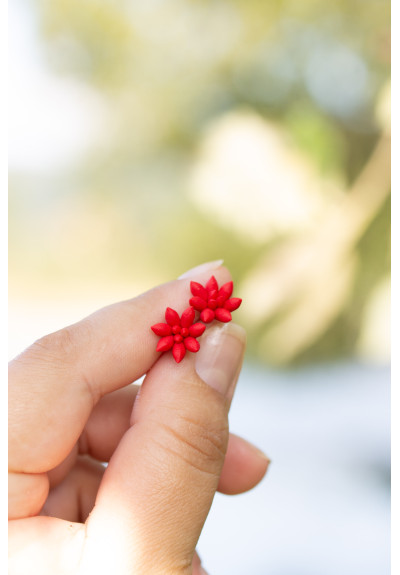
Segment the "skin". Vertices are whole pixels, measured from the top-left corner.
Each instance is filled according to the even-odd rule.
[[[204,271],[199,274],[162,285],[134,299],[104,308],[80,322],[41,339],[10,363],[9,383],[9,573],[79,575],[115,572],[122,575],[203,573],[195,547],[216,490],[229,494],[241,493],[255,486],[265,474],[269,460],[244,439],[229,433],[227,417],[231,399],[202,380],[196,371],[195,354],[188,353],[183,362],[177,365],[169,353],[161,355],[155,351],[156,337],[149,328],[168,305],[181,313],[187,305],[190,278],[205,284],[211,273]],[[231,279],[227,269],[220,267],[212,272],[220,285]],[[130,383],[145,374],[146,378],[141,388]],[[245,345],[239,344],[240,349],[236,381]],[[102,462],[109,462],[106,470]]]

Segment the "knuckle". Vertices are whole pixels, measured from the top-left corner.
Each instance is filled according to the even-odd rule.
[[[96,404],[99,398],[99,394],[86,371],[86,356],[94,351],[95,333],[90,319],[86,319],[40,338],[13,360],[10,365],[15,377],[30,368],[32,376],[39,378],[53,376],[78,376],[79,383],[84,383],[94,405]]]
[[[55,332],[44,336],[37,340],[33,345],[34,350],[51,357],[55,357],[58,359],[61,357],[70,357],[74,352],[76,348],[75,339],[72,328],[67,327]]]
[[[213,419],[210,415],[210,411],[204,410],[205,414],[178,414],[174,413],[174,417],[169,418],[167,422],[162,424],[165,445],[187,463],[198,470],[214,475],[218,475],[222,466],[226,451],[229,433],[227,417],[217,417]]]
[[[82,338],[85,337],[83,323],[81,323],[66,327],[55,332],[44,336],[37,340],[33,344],[26,352],[30,357],[37,357],[53,362],[71,365],[76,361],[82,347]]]

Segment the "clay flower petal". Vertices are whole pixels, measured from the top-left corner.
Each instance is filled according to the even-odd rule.
[[[213,275],[208,281],[205,286],[209,293],[215,290],[218,290],[218,284],[216,279]]]
[[[195,315],[195,311],[194,311],[193,307],[189,307],[182,313],[181,320],[181,327],[185,327],[186,328],[190,327],[193,323]]]
[[[151,328],[154,333],[159,336],[166,336],[171,335],[172,331],[172,329],[170,325],[163,323],[154,324]]]
[[[234,311],[241,305],[242,301],[242,299],[240,298],[229,298],[224,304],[224,308],[232,312],[233,311]]]
[[[190,336],[184,339],[184,345],[186,348],[188,350],[195,353],[200,350],[200,345],[198,341],[193,337],[190,337]]]
[[[204,332],[206,328],[206,326],[202,323],[198,322],[189,327],[189,332],[190,336],[194,337],[198,337],[202,335]]]
[[[177,363],[180,363],[184,357],[186,353],[186,349],[184,344],[182,343],[175,343],[173,346],[172,350],[172,354],[174,358]]]
[[[208,296],[208,292],[206,288],[201,285],[200,283],[192,281],[190,284],[190,288],[193,295],[194,296],[206,300]]]
[[[162,351],[162,352],[170,350],[173,347],[174,343],[174,338],[171,334],[170,336],[162,337],[159,341],[156,348],[156,351]]]
[[[237,309],[243,301],[239,298],[231,298],[233,291],[233,281],[225,282],[220,289],[216,279],[213,275],[207,282],[205,286],[203,286],[197,282],[191,282],[191,291],[193,295],[189,302],[193,308],[200,312],[200,319],[205,323],[210,323],[215,319],[225,323],[231,321],[231,312]]]
[[[231,312],[224,308],[217,308],[215,311],[215,316],[218,321],[226,323],[232,320]]]
[[[167,307],[165,314],[165,318],[167,322],[170,326],[179,325],[180,325],[180,320],[179,316],[177,312],[171,308]]]
[[[207,308],[203,310],[200,315],[200,319],[205,323],[211,323],[215,318],[215,314],[213,310],[208,308]]]
[[[177,363],[182,361],[187,351],[195,353],[201,348],[196,338],[203,334],[206,326],[200,322],[193,324],[195,316],[195,311],[193,307],[187,307],[180,317],[176,311],[171,308],[167,308],[165,314],[166,323],[159,323],[151,326],[152,331],[157,335],[161,336],[156,348],[157,351],[164,352],[171,350],[174,358]]]
[[[232,294],[233,290],[233,282],[231,281],[223,285],[219,290],[218,296],[221,297],[225,298],[225,300],[229,298]]]
[[[192,297],[189,301],[190,305],[197,311],[201,311],[207,307],[207,299],[208,298],[204,299],[198,296],[194,296],[196,297]]]

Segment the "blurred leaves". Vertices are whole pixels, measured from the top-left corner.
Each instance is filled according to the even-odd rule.
[[[388,136],[383,136],[362,172],[347,194],[335,208],[331,208],[309,234],[293,238],[274,250],[270,250],[266,258],[248,276],[242,288],[242,296],[253,305],[247,305],[247,319],[253,328],[266,322],[275,315],[282,312],[277,323],[265,331],[260,343],[262,356],[271,354],[275,360],[285,363],[293,360],[318,340],[354,298],[359,298],[361,290],[367,286],[369,291],[373,286],[372,277],[366,282],[362,282],[356,293],[354,289],[357,267],[361,268],[358,274],[363,274],[362,266],[358,261],[360,253],[356,245],[364,238],[372,223],[381,210],[390,190],[390,142]],[[375,249],[363,254],[366,259],[378,257],[382,262],[382,249],[388,241],[387,234],[383,234]],[[385,265],[383,271],[388,271]]]
[[[51,65],[63,72],[76,74],[102,87],[112,86],[117,82],[123,82],[134,45],[133,29],[121,5],[118,10],[111,2],[95,0],[86,0],[82,2],[75,0],[43,0],[39,3],[42,16],[42,30],[44,35],[50,43],[50,49],[48,55]]]
[[[144,288],[176,276],[199,262],[224,257],[245,300],[239,315],[249,332],[250,352],[263,361],[287,364],[355,353],[365,321],[365,311],[377,285],[390,272],[390,170],[390,2],[386,0],[275,0],[267,3],[254,0],[212,1],[42,0],[26,4],[39,31],[40,49],[47,75],[92,89],[101,101],[97,136],[73,164],[63,169],[49,163],[46,170],[14,169],[10,175],[10,285],[29,283],[50,291],[75,286],[75,290],[139,283]],[[60,120],[73,125],[79,115],[64,117],[60,108]],[[88,137],[82,124],[81,139]]]

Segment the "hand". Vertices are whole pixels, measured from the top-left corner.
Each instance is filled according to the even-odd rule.
[[[266,473],[268,459],[241,438],[228,434],[227,415],[244,354],[244,330],[231,323],[208,328],[200,340],[201,348],[197,354],[188,353],[183,362],[177,365],[169,353],[160,356],[155,350],[157,340],[149,326],[161,320],[167,305],[181,312],[187,306],[190,278],[203,283],[211,276],[208,270],[197,273],[158,287],[134,299],[107,307],[78,323],[39,340],[10,363],[9,411],[9,574],[92,574],[201,574],[201,568],[195,547],[216,490],[230,494],[241,493],[256,485]],[[230,280],[229,273],[224,267],[212,271],[220,284]],[[129,385],[146,373],[142,387]],[[107,469],[100,462],[108,462]]]

